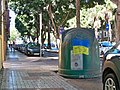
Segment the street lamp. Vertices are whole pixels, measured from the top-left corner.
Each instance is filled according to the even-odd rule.
[[[42,45],[41,40],[41,36],[42,24],[42,13],[40,13],[39,16],[40,29],[39,39],[40,49],[40,58],[42,54],[41,45]]]

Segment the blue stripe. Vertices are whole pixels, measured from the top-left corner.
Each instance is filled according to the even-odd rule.
[[[82,46],[89,47],[90,46],[89,41],[90,40],[81,40],[74,38],[72,41],[72,45],[75,46]]]

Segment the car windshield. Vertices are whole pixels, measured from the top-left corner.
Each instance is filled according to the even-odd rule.
[[[113,44],[107,41],[103,41],[105,42],[101,42],[101,46],[106,47],[111,47],[112,45]]]
[[[107,53],[120,53],[120,42],[115,45],[109,50],[108,51]]]

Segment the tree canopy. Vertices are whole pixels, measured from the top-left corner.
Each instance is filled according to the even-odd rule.
[[[113,20],[114,22],[114,13],[113,13],[116,7],[117,6],[110,1],[111,0],[106,0],[105,3],[106,4],[100,5],[98,4],[93,7],[90,8],[86,8],[82,7],[80,12],[81,14],[80,13],[81,17],[80,15],[81,21],[81,26],[84,27],[90,28],[94,28],[94,21],[95,17],[97,18],[99,25],[98,23],[98,28],[101,28],[101,21],[104,21],[103,24],[105,30],[105,14],[108,13],[109,13],[109,19],[111,22],[111,24]],[[68,22],[70,26],[68,27],[75,27],[75,23],[73,23],[77,21],[75,21],[75,17],[69,20],[68,21]]]
[[[9,4],[11,9],[17,14],[17,18],[20,20],[16,19],[16,23],[18,24],[18,21],[20,25],[16,25],[16,28],[19,29],[18,31],[19,31],[23,34],[26,34],[26,33],[23,33],[23,32],[27,32],[27,34],[28,35],[37,37],[38,39],[40,27],[39,26],[40,24],[39,15],[42,11],[42,34],[41,36],[43,37],[42,40],[43,43],[46,37],[46,32],[48,32],[48,28],[50,24],[51,30],[51,32],[53,32],[55,37],[58,38],[59,38],[59,27],[62,26],[67,27],[69,26],[69,22],[68,24],[67,21],[75,16],[75,0],[10,0],[10,4]],[[104,0],[80,0],[81,8],[88,8],[93,7],[97,4],[103,4],[105,3]],[[23,29],[20,29],[20,27],[23,23]],[[21,30],[24,30],[22,31]]]

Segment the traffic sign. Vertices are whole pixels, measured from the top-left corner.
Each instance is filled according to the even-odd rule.
[[[64,27],[62,26],[60,26],[60,33],[61,35],[64,30]]]
[[[109,29],[109,24],[107,22],[106,27],[107,32]]]

